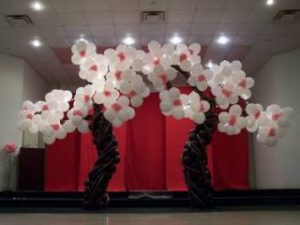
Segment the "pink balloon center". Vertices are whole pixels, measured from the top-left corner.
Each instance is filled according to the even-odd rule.
[[[180,99],[176,99],[173,103],[174,106],[178,106],[182,105],[182,103]]]
[[[280,113],[275,113],[273,114],[272,115],[272,120],[276,121],[280,118],[282,114]]]
[[[230,90],[223,88],[222,89],[222,93],[228,98],[231,96],[232,92]]]
[[[123,62],[126,58],[125,54],[122,52],[121,51],[118,55],[120,61]]]
[[[239,82],[239,86],[245,89],[246,87],[246,79],[243,79],[243,80]]]
[[[83,115],[83,113],[79,110],[75,110],[73,113],[74,116],[78,116],[82,117]]]
[[[200,103],[200,107],[199,112],[204,112],[205,110],[204,104]]]
[[[231,115],[229,119],[228,123],[230,126],[234,126],[235,125],[237,121],[237,117],[233,115]]]
[[[155,66],[160,65],[160,59],[158,57],[154,57],[153,63],[155,64],[153,65],[157,65]]]
[[[98,70],[98,69],[97,65],[93,65],[88,69],[91,71],[97,72]]]
[[[107,90],[104,90],[103,94],[105,94],[103,95],[107,97],[111,96],[111,92]]]
[[[56,131],[59,130],[60,126],[59,124],[52,124],[51,127],[54,128],[52,129]]]
[[[119,112],[122,108],[123,107],[119,104],[117,103],[113,103],[115,104],[112,104],[112,109],[117,112]]]
[[[26,118],[32,120],[33,119],[33,115],[30,113],[26,115]]]
[[[184,53],[180,54],[180,56],[179,61],[182,62],[186,60],[187,60],[187,55]]]
[[[86,57],[86,51],[85,50],[81,50],[79,53],[80,56],[82,57]]]
[[[116,80],[120,81],[122,78],[122,72],[120,71],[116,71],[114,75],[115,75]]]
[[[275,128],[271,128],[269,131],[268,135],[269,137],[273,137],[276,136],[276,132]]]
[[[133,97],[138,94],[133,90],[129,92],[128,96],[131,97]]]
[[[255,119],[258,119],[260,117],[261,113],[261,112],[257,110],[254,114]]]
[[[198,76],[198,82],[202,82],[206,80],[206,77],[202,74]]]
[[[88,95],[84,95],[84,102],[87,103],[90,101],[90,96]]]
[[[42,107],[42,111],[48,111],[49,109],[48,105],[46,104],[45,103]]]
[[[168,81],[168,77],[167,74],[161,74],[158,76],[165,85]]]

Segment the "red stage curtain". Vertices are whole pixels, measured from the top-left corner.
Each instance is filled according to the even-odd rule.
[[[166,189],[165,170],[165,128],[164,124],[165,118],[160,112],[159,105],[159,99],[158,94],[152,94],[147,98],[145,100],[143,106],[137,109],[135,118],[128,123],[126,158],[126,185],[129,190],[159,190]]]
[[[74,133],[70,134],[63,140],[57,140],[54,144],[47,146],[46,150],[45,165],[45,191],[78,191],[78,182],[79,168],[80,147],[79,149],[81,135],[75,131]]]
[[[223,133],[216,131],[213,136],[212,149],[212,157],[211,161],[213,170],[213,184],[214,188],[219,190],[224,189],[248,189],[249,187],[248,172],[249,174],[248,147],[248,134],[244,129],[239,135],[229,136]]]
[[[187,141],[188,133],[194,126],[193,122],[186,119],[182,120],[176,120],[170,117],[165,118],[161,113],[159,107],[159,98],[156,92],[145,99],[144,105],[136,110],[136,117],[119,128],[114,129],[119,145],[121,160],[109,186],[109,191],[154,190],[161,190],[166,189],[172,191],[186,190],[182,170],[180,159],[184,144]],[[77,132],[69,135],[65,140],[57,141],[52,145],[47,147],[46,155],[45,186],[46,191],[80,191],[84,190],[84,182],[90,169],[93,165],[97,156],[95,148],[92,143],[92,139],[91,134],[80,135]],[[248,188],[248,139],[247,131],[235,136],[229,136],[215,132],[212,143],[208,148],[209,167],[212,173],[213,184],[216,189],[243,189]],[[186,93],[190,92],[191,88],[181,88],[182,92]]]

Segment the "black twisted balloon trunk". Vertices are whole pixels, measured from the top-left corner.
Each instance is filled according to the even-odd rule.
[[[115,137],[113,133],[113,128],[110,122],[106,120],[103,114],[101,106],[95,104],[94,109],[95,111],[91,121],[90,127],[93,137],[93,143],[95,144],[98,154],[98,158],[93,168],[90,172],[87,180],[85,184],[86,188],[84,198],[84,207],[90,209],[96,209],[104,207],[109,201],[109,197],[107,193],[107,188],[110,180],[113,174],[116,170],[116,164],[118,164],[120,160],[118,149],[118,144]]]
[[[189,133],[188,141],[185,145],[182,157],[182,162],[184,169],[184,174],[186,183],[189,191],[191,206],[195,208],[207,208],[213,206],[212,195],[213,189],[212,189],[210,172],[207,167],[208,162],[207,159],[207,145],[211,143],[213,133],[215,129],[215,123],[216,117],[211,113],[209,113],[206,118],[206,120],[203,124],[197,125],[194,130]]]

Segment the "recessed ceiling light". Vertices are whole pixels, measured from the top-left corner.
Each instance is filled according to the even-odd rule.
[[[127,36],[129,37],[125,37],[123,40],[123,43],[127,45],[131,45],[135,43],[135,39],[131,37]]]
[[[206,67],[211,68],[213,67],[213,65],[212,61],[208,61],[208,64],[207,62]]]
[[[38,48],[39,47],[42,45],[41,41],[37,39],[35,39],[31,41],[31,45],[34,47]]]
[[[37,11],[40,11],[44,9],[44,5],[40,2],[38,1],[33,2],[31,4],[31,8]]]
[[[178,36],[173,36],[172,39],[171,37],[169,41],[174,44],[178,44],[182,42],[182,38],[181,38]]]
[[[269,6],[274,4],[274,0],[267,0],[266,4],[269,5]]]
[[[217,43],[223,45],[227,44],[229,42],[229,38],[226,36],[222,35],[217,39]]]

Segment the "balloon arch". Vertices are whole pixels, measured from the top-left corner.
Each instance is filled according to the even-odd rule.
[[[147,52],[125,45],[120,45],[115,49],[106,49],[103,54],[96,53],[96,46],[86,41],[80,41],[72,47],[72,62],[80,68],[79,76],[89,83],[84,87],[79,87],[73,97],[71,91],[53,90],[45,96],[45,100],[34,103],[25,100],[19,118],[19,126],[21,130],[28,130],[33,133],[42,132],[45,143],[51,144],[57,139],[64,139],[67,134],[76,130],[83,133],[92,132],[93,140],[98,152],[98,159],[87,180],[84,202],[86,208],[100,208],[107,204],[109,199],[106,191],[109,181],[116,169],[116,165],[119,161],[118,145],[113,132],[113,126],[119,127],[126,121],[134,118],[135,114],[134,108],[141,106],[150,92],[149,85],[159,92],[161,110],[164,115],[173,117],[177,119],[188,118],[195,122],[195,129],[190,133],[182,155],[182,161],[186,183],[189,190],[192,207],[207,207],[212,205],[212,192],[210,172],[207,168],[207,161],[206,146],[211,142],[212,134],[216,129],[229,135],[239,134],[242,128],[252,132],[257,131],[257,141],[264,143],[269,146],[274,146],[279,138],[286,134],[289,123],[293,110],[289,107],[281,108],[277,105],[271,105],[264,110],[262,105],[248,102],[244,108],[238,104],[239,99],[248,100],[251,96],[251,89],[254,84],[254,80],[246,75],[239,61],[224,61],[207,69],[201,65],[200,51],[201,47],[197,42],[188,46],[184,44],[173,45],[169,43],[162,45],[155,41],[149,43]],[[189,95],[181,94],[178,88],[172,86],[172,81],[179,75],[184,76],[193,90]]]

